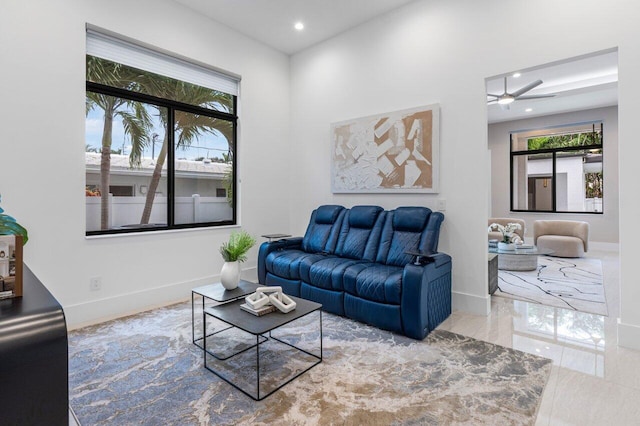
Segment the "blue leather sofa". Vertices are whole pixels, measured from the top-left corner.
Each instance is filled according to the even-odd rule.
[[[451,256],[437,252],[440,227],[445,215],[423,207],[399,207],[389,212],[378,206],[355,206],[349,209],[336,205],[323,205],[313,211],[304,237],[263,243],[260,247],[258,261],[258,276],[260,284],[281,286],[285,293],[322,303],[324,311],[344,316],[416,339],[422,339],[451,314]],[[418,257],[412,253],[422,253]]]

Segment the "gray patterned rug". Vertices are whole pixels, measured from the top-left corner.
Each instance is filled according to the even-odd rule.
[[[233,388],[203,367],[203,352],[191,343],[191,303],[187,302],[70,332],[69,371],[70,403],[82,425],[144,425],[319,424],[431,424],[435,425],[466,424],[514,425],[534,423],[543,390],[550,374],[551,360],[444,331],[436,330],[423,341],[416,341],[329,314],[323,313],[324,361],[262,401],[257,402]],[[283,331],[283,337],[308,336],[316,329],[318,317],[295,321]],[[286,364],[289,358],[276,354],[270,359]]]
[[[538,256],[538,269],[531,271],[513,271],[499,270],[498,275],[498,288],[495,295],[551,306],[588,313],[592,313],[607,316],[608,312],[603,281],[602,263],[600,259],[590,258],[562,258],[546,256]]]

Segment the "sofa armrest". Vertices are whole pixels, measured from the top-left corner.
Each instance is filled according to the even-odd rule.
[[[434,253],[429,256],[429,263],[422,265],[409,264],[404,267],[402,282],[401,307],[401,315],[404,332],[408,337],[421,340],[451,314],[451,268],[452,264],[451,257],[444,253]]]
[[[260,245],[258,256],[258,282],[265,285],[266,273],[266,257],[272,252],[285,249],[301,249],[302,245],[302,237],[297,237],[293,238],[285,239],[275,241],[265,242]]]
[[[435,263],[437,267],[438,267],[446,263],[452,262],[450,256],[444,253],[430,252],[420,252],[408,251],[404,253],[414,256],[413,265],[425,265],[431,263]]]

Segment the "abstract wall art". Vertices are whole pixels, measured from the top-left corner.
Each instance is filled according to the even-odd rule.
[[[437,193],[439,189],[439,106],[435,104],[426,106],[355,119],[331,124],[332,193],[363,193],[414,192]]]

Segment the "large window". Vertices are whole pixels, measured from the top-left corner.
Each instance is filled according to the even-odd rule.
[[[237,109],[236,91],[230,81],[212,71],[213,84],[207,78],[208,70],[111,37],[89,32],[87,41],[86,104],[86,235],[236,224],[235,182]]]
[[[559,128],[511,133],[511,211],[573,213],[603,213],[603,126],[602,121],[584,124],[563,126]]]

